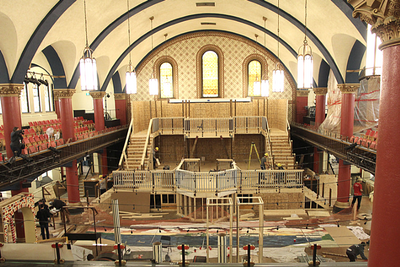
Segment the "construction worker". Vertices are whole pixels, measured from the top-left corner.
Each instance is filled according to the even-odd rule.
[[[156,169],[157,167],[157,163],[156,152],[160,151],[159,150],[159,148],[157,147],[155,147],[153,153],[153,169]]]
[[[277,173],[276,176],[277,180],[276,178],[276,181],[278,184],[283,184],[284,182],[284,173]],[[284,170],[284,169],[281,163],[277,163],[276,166],[278,170]]]
[[[260,164],[261,170],[264,170],[268,168],[269,170],[269,163],[267,161],[268,155],[269,157],[268,153],[265,153],[263,157],[261,158],[261,162]]]

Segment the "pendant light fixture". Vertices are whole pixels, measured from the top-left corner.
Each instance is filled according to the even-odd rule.
[[[279,52],[280,32],[280,27],[279,23],[280,15],[279,13],[280,9],[279,0],[278,1],[278,26],[277,30],[278,36],[278,62],[275,64],[275,68],[273,72],[273,92],[283,92],[284,90],[284,72],[282,64],[279,62],[280,60],[279,56],[280,56]]]
[[[255,80],[253,84],[253,93],[255,96],[259,96],[261,93],[261,85],[260,81],[258,77],[258,68],[256,68],[256,75]],[[257,40],[258,36],[259,35],[255,34],[256,42],[257,44]],[[257,53],[256,47],[255,49],[255,53]],[[261,62],[260,65],[261,67]],[[258,63],[257,66],[259,65]]]
[[[149,94],[154,96],[158,95],[158,81],[156,77],[155,79],[154,71],[154,67],[152,62],[151,66],[152,70],[152,74],[150,79],[149,82]],[[153,16],[149,18],[151,22],[151,32],[153,28],[152,23],[154,16]],[[151,36],[152,48],[152,52],[153,50],[153,33]]]
[[[136,94],[137,92],[137,80],[136,73],[132,64],[131,57],[131,50],[129,53],[129,63],[127,68],[126,77],[126,93],[129,94]],[[129,4],[129,0],[127,0],[127,9],[128,21],[127,19],[128,25],[128,49],[131,45],[130,32],[130,27]]]
[[[82,57],[80,60],[80,65],[81,91],[93,91],[98,90],[97,74],[97,70],[96,61],[93,57],[93,50],[89,47],[88,42],[87,24],[86,7],[86,0],[84,0],[84,9],[85,31],[86,45]]]
[[[298,80],[297,78],[298,89],[311,89],[313,86],[313,61],[312,50],[307,41],[307,0],[305,0],[305,32],[304,30],[305,35],[304,39],[303,44],[299,49],[298,54]]]
[[[269,88],[268,71],[268,62],[266,68],[266,69],[264,72],[263,78],[261,81],[261,96],[264,97],[268,97],[269,95]],[[264,30],[264,47],[266,47],[266,34]],[[264,23],[264,29],[266,29],[266,22],[267,18],[265,17],[263,17]]]

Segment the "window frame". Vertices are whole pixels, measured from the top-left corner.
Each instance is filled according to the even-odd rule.
[[[175,86],[174,71],[174,67],[172,63],[167,60],[165,60],[158,64],[158,76],[157,74],[159,81],[159,89],[160,87],[159,94],[159,98],[162,99],[173,99],[175,96]],[[171,71],[171,75],[172,83],[171,81],[172,91],[172,96],[170,97],[163,97],[161,94],[162,90],[161,67],[164,64],[168,64],[170,65],[172,70]]]
[[[42,111],[41,105],[41,101],[40,86],[36,85],[38,84],[33,84],[32,88],[32,92],[33,96],[32,97],[34,109],[33,108],[34,113],[41,113]],[[36,111],[35,98],[35,94],[34,90],[37,90],[37,94],[39,94],[37,96],[39,109],[38,110],[40,111]]]
[[[23,95],[21,91],[21,113],[25,114],[30,113],[29,95],[29,93],[28,86],[24,81],[24,86],[23,91],[25,91],[26,105],[26,107],[27,111],[25,112],[23,111],[22,104],[22,99]]]
[[[249,96],[248,83],[249,85],[249,72],[248,67],[250,62],[254,60],[260,62],[261,66],[261,72],[260,83],[262,79],[266,77],[270,80],[272,76],[272,72],[269,76],[269,71],[267,59],[263,57],[264,56],[260,53],[256,53],[250,55],[244,59],[242,64],[243,92],[243,98],[250,97],[258,98],[262,96]],[[271,95],[271,85],[272,83],[270,81],[269,86],[269,95]]]
[[[247,79],[247,95],[251,97],[261,97],[261,92],[260,90],[260,95],[254,95],[254,83],[253,86],[253,95],[251,95],[249,94],[250,88],[250,64],[255,61],[256,63],[257,61],[260,65],[259,78],[260,85],[263,75],[263,65],[261,61],[257,59],[251,59],[247,64],[247,69],[246,73]]]
[[[196,78],[197,94],[197,98],[224,98],[224,55],[222,49],[215,45],[208,44],[200,48],[197,53],[196,58]],[[216,53],[218,57],[218,96],[214,97],[203,97],[203,62],[202,57],[203,59],[203,54],[208,51],[212,51]]]

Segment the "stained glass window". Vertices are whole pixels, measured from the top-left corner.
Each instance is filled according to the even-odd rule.
[[[261,64],[260,62],[256,60],[252,60],[248,65],[248,95],[251,96],[260,96],[261,94],[260,86],[261,84]],[[255,87],[255,81],[259,82]],[[258,84],[259,87],[257,87]]]
[[[218,97],[219,95],[218,80],[219,79],[218,74],[218,56],[216,52],[212,51],[207,51],[203,54],[202,59],[202,96],[205,97]]]
[[[160,97],[163,98],[172,98],[174,97],[173,92],[173,69],[171,64],[167,62],[165,62],[160,65],[160,76],[159,78],[161,91],[160,89]]]

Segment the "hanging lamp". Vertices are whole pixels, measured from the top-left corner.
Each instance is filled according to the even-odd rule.
[[[299,48],[297,60],[298,60],[298,75],[297,84],[298,89],[311,89],[313,86],[313,61],[312,50],[307,41],[307,0],[305,0],[305,32],[304,30],[305,35],[303,45]]]
[[[158,95],[158,80],[156,77],[155,79],[154,70],[153,62],[151,66],[152,70],[152,74],[150,79],[149,80],[149,94],[154,96]],[[152,23],[154,16],[153,16],[149,18],[151,22],[151,32],[153,28]],[[153,33],[151,36],[152,48],[153,51]]]
[[[264,75],[262,80],[261,81],[261,96],[264,97],[268,97],[269,95],[269,88],[268,71],[268,65],[267,63],[266,70],[264,71]],[[265,17],[263,17],[264,23],[264,29],[266,29],[266,22],[267,18]],[[266,47],[266,35],[264,30],[264,47]]]
[[[127,68],[126,77],[126,93],[129,94],[136,94],[137,92],[137,79],[135,70],[132,64],[131,57],[131,50],[129,53],[129,63]],[[128,25],[128,49],[129,49],[131,45],[130,32],[130,25],[129,6],[129,0],[127,0],[127,9],[128,21],[127,19]]]
[[[282,64],[278,61],[275,65],[275,68],[273,72],[273,92],[283,92],[284,90],[284,72]],[[278,1],[278,30],[277,28],[278,34],[278,60],[280,60],[279,55],[280,57],[279,51],[279,47],[280,37],[279,33],[280,33],[279,23],[280,15],[279,13],[280,9],[279,4],[279,0]]]
[[[87,24],[86,7],[86,1],[84,0],[84,13],[85,27],[85,31],[86,45],[83,51],[83,55],[80,61],[81,91],[93,91],[98,90],[97,73],[96,59],[93,56],[93,50],[89,47],[88,42]]]

